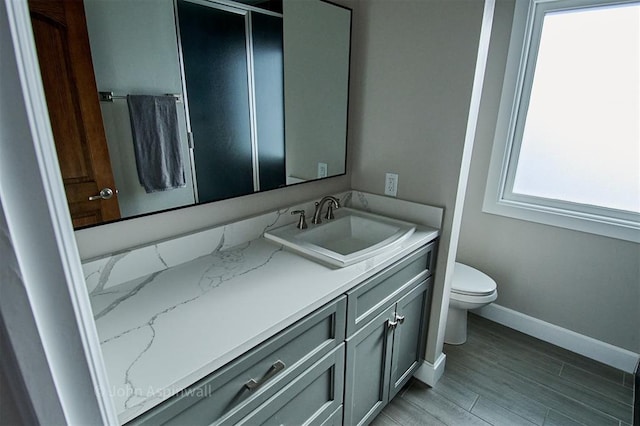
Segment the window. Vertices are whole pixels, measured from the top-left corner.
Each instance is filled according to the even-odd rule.
[[[530,0],[517,2],[508,61],[483,211],[640,242],[640,1]]]

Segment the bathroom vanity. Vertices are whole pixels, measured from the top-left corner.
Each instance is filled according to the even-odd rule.
[[[409,379],[420,364],[426,338],[432,275],[436,254],[438,230],[421,226],[395,247],[357,263],[341,268],[329,267],[288,250],[261,237],[264,231],[293,221],[290,210],[313,207],[306,204],[84,263],[84,267],[114,401],[121,423],[146,424],[354,424],[371,420]]]

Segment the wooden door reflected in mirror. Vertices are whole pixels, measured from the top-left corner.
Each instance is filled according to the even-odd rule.
[[[116,192],[96,89],[84,11],[82,2],[58,0],[29,0],[30,13],[45,94],[59,163],[72,221],[74,228],[120,219],[120,214],[117,197],[105,195],[104,199],[99,194],[108,194],[107,188]]]

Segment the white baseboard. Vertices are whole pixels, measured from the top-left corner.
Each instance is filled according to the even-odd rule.
[[[414,377],[426,384],[433,387],[441,377],[443,375],[445,368],[446,355],[442,352],[434,364],[424,361],[423,362],[418,369],[414,374]]]
[[[542,340],[629,373],[633,373],[640,359],[640,354],[635,353],[555,325],[493,303],[474,311],[478,315]]]

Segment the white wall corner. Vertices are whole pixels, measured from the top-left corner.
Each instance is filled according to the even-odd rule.
[[[13,270],[7,280],[1,279],[3,300],[0,314],[6,323],[11,345],[37,418],[39,422],[74,424],[117,424],[116,413],[109,395],[109,384],[78,253],[57,159],[35,47],[27,1],[8,1],[0,4],[0,51],[4,52],[0,67],[0,142],[2,153],[0,157],[0,197],[5,224],[1,233],[12,240],[4,244],[13,255]]]
[[[432,364],[425,360],[423,362],[414,374],[414,377],[424,383],[432,387],[437,383],[444,373],[445,369],[446,360],[446,356],[444,353],[440,353],[436,360],[434,364]]]
[[[475,311],[478,315],[526,334],[618,369],[633,374],[640,359],[640,354],[615,346],[538,319],[505,307],[493,303]]]
[[[435,327],[429,326],[430,334],[427,341],[426,358],[438,360],[434,355],[441,353],[443,349],[446,323],[449,305],[449,295],[453,273],[453,269],[456,259],[461,227],[464,204],[471,164],[471,160],[480,110],[480,106],[489,50],[495,6],[495,0],[484,0],[482,23],[478,40],[478,46],[468,114],[462,155],[460,161],[460,170],[452,216],[451,231],[448,250],[440,250],[439,256],[445,256],[445,271],[440,270],[442,263],[438,260],[437,273],[444,274],[444,286],[442,298],[438,299],[437,287],[434,292],[432,305],[440,301],[439,319],[436,336],[432,336]],[[440,247],[446,244],[446,225],[443,221],[443,226]],[[439,307],[432,307],[435,313]]]

